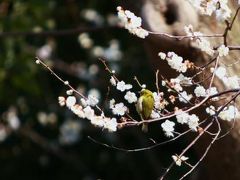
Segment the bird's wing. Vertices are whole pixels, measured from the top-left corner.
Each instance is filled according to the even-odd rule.
[[[144,119],[149,119],[151,115],[154,105],[154,100],[152,96],[148,96],[144,98],[143,97],[142,103],[143,111],[142,115],[143,114]]]

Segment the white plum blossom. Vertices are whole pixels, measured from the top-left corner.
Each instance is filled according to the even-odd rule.
[[[117,103],[119,104],[115,104],[112,108],[112,110],[113,114],[122,116],[126,113],[127,109],[127,107],[122,103]]]
[[[102,116],[95,116],[91,119],[90,123],[91,121],[91,125],[92,124],[95,126],[100,127],[104,127],[105,123],[105,117],[101,115]]]
[[[229,52],[229,48],[224,45],[221,45],[217,50],[219,54],[220,57],[227,56]]]
[[[103,114],[100,116],[96,116],[91,119],[91,124],[95,125],[93,126],[101,127],[108,130],[109,132],[113,132],[117,131],[117,126],[118,124],[116,118],[109,118],[105,117]]]
[[[216,114],[216,110],[214,106],[210,105],[212,106],[210,106],[206,108],[206,112],[210,115],[211,115],[211,116]]]
[[[189,113],[183,112],[179,111],[181,112],[177,112],[176,118],[178,123],[183,124],[184,124],[188,123],[189,117],[191,115],[187,114]]]
[[[234,119],[239,117],[239,115],[240,115],[238,110],[235,106],[231,105],[230,106],[226,108],[219,113],[219,117],[223,120],[227,121],[231,121],[234,120]]]
[[[71,107],[71,111],[79,117],[81,118],[85,118],[85,114],[83,110],[83,107],[80,105],[76,104]]]
[[[175,112],[177,113],[176,118],[178,123],[183,124],[187,124],[191,130],[192,129],[193,131],[197,131],[197,128],[199,124],[199,122],[198,124],[199,120],[198,116],[197,116],[194,114],[191,115],[185,112],[184,112],[178,111],[180,112]]]
[[[119,18],[122,23],[127,30],[131,33],[141,38],[144,38],[148,36],[149,35],[148,31],[147,31],[141,27],[142,23],[142,19],[139,17],[135,16],[135,14],[128,10],[124,10],[121,6],[117,7],[118,15]]]
[[[123,81],[121,81],[117,83],[117,89],[123,92],[124,90],[125,92],[125,82]]]
[[[166,57],[166,53],[160,52],[159,51],[158,55],[163,61]]]
[[[82,106],[78,104],[76,104],[75,100],[71,99],[73,98],[69,96],[70,98],[68,103],[66,103],[72,112],[81,118],[85,118],[89,120],[90,120],[91,124],[92,124],[98,127],[102,127],[110,132],[116,131],[117,129],[117,120],[114,118],[109,118],[104,116],[103,111],[101,116],[96,116],[94,111],[95,110],[91,108],[91,104],[92,105],[96,104],[96,99],[94,99],[95,97],[90,94],[88,97],[87,101],[83,98],[81,98],[81,102],[85,105]],[[115,100],[113,99],[109,102],[111,103],[110,108],[114,110],[112,111],[119,115],[124,115],[125,111],[127,111],[127,108],[122,104],[124,103],[115,104]],[[64,141],[67,140],[67,142],[69,138],[63,137],[61,134],[60,141],[61,143],[68,144]]]
[[[199,124],[199,122],[198,124],[199,120],[198,116],[197,116],[194,114],[193,114],[189,116],[188,123],[189,128],[193,130],[193,131],[197,131],[197,128]]]
[[[117,126],[118,124],[116,118],[114,118],[106,120],[105,125],[104,123],[104,128],[108,130],[109,132],[113,132],[117,131]]]
[[[134,34],[143,39],[149,35],[149,32],[142,28],[138,28],[134,31],[133,35]]]
[[[236,76],[227,77],[222,79],[225,85],[230,88],[235,89],[240,87],[239,80],[240,80],[238,76],[234,75]]]
[[[95,114],[93,109],[89,106],[88,106],[84,108],[83,111],[85,113],[85,117],[90,120],[93,118],[94,118]]]
[[[180,103],[181,102],[187,103],[191,100],[192,96],[191,94],[187,94],[187,92],[186,91],[182,91],[184,92],[180,92],[178,95]]]
[[[176,78],[171,78],[170,80],[170,84],[171,88],[175,89],[178,93],[179,92],[183,90],[183,88],[182,88],[180,79]]]
[[[161,106],[162,94],[158,94],[157,92],[153,92],[154,102],[154,106],[155,108],[160,110],[161,108]]]
[[[216,87],[212,87],[206,90],[206,94],[210,96],[216,95],[218,92],[217,88]],[[219,97],[216,97],[212,98],[213,101],[215,101],[219,100]]]
[[[93,88],[88,91],[88,96],[93,96],[97,99],[99,100],[101,98],[101,94],[99,90],[95,88]]]
[[[172,78],[170,79],[170,83],[169,85],[178,92],[182,91],[183,89],[182,85],[191,85],[192,83],[191,78],[189,77],[184,76],[181,72],[176,78]]]
[[[183,73],[187,71],[187,65],[183,62],[183,58],[182,57],[177,55],[176,53],[172,52],[168,52],[167,55],[166,59],[168,63],[169,66],[173,69],[174,69],[179,72],[183,72]]]
[[[193,0],[188,0],[199,12],[205,15],[211,16],[212,15],[215,13],[216,17],[217,20],[222,21],[223,21],[231,17],[231,11],[227,4],[228,2],[228,0]]]
[[[184,76],[181,72],[178,77],[175,79],[178,79],[180,83],[181,84],[188,85],[192,85],[192,81],[190,77],[188,77]]]
[[[221,67],[219,67],[215,70],[215,74],[218,78],[222,80],[223,78],[227,76],[227,72],[225,67],[219,66]]]
[[[66,105],[69,109],[70,108],[74,105],[76,104],[76,98],[73,96],[68,96],[66,100]]]
[[[153,110],[151,114],[151,118],[154,119],[159,118],[160,117],[160,113],[154,110]]]
[[[161,124],[161,126],[163,130],[164,131],[166,136],[169,137],[174,137],[174,133],[173,135],[175,123],[171,121],[167,120],[165,122]]]
[[[133,103],[137,102],[137,98],[136,94],[130,91],[127,91],[126,95],[124,97],[129,103]]]
[[[181,166],[182,162],[183,162],[189,159],[188,157],[183,156],[179,157],[178,155],[172,155],[172,157],[175,162],[177,166]]]
[[[212,47],[209,41],[205,38],[201,37],[200,39],[199,37],[196,41],[198,45],[199,49],[200,49],[210,55],[213,55],[214,52]],[[198,36],[199,36],[203,34],[199,34]]]
[[[220,21],[223,21],[231,17],[231,9],[226,5],[228,4],[223,4],[228,2],[225,0],[219,0],[220,4],[220,6],[221,8],[216,10],[216,19]]]
[[[201,87],[200,85],[196,87],[194,91],[195,95],[198,97],[205,97],[206,95],[206,90],[202,85]]]
[[[67,89],[66,94],[70,96],[71,95],[72,95],[74,91],[71,89],[69,90],[68,91]]]
[[[90,94],[87,99],[86,102],[89,106],[96,106],[97,105],[99,101],[95,96]]]
[[[125,84],[125,82],[124,81],[120,81],[117,83],[117,87],[116,88],[122,92],[126,90],[128,90],[132,88],[132,85],[130,84]]]
[[[80,100],[83,107],[86,107],[88,104],[86,99],[85,98],[81,98]]]
[[[158,93],[157,92],[153,92],[154,102],[154,108],[158,110],[161,110],[165,108],[168,104],[168,102],[164,99],[163,98],[163,93],[162,92]]]

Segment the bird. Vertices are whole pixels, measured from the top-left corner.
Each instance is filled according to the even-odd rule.
[[[148,120],[150,118],[152,111],[154,107],[154,99],[153,94],[150,90],[146,89],[142,89],[140,92],[140,97],[139,97],[136,105],[136,109],[141,118],[141,120]],[[148,130],[148,123],[143,123],[142,127],[142,131],[145,132],[149,131]]]

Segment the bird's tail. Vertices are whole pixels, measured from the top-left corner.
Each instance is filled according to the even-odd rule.
[[[143,123],[142,127],[142,131],[146,133],[148,132],[148,123]]]

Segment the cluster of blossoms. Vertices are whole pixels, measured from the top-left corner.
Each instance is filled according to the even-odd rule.
[[[96,57],[103,57],[107,59],[108,61],[112,61],[114,62],[118,61],[122,59],[123,54],[120,48],[120,44],[118,40],[114,39],[111,40],[108,47],[103,47],[95,44],[93,40],[88,33],[80,33],[78,37],[78,41],[81,47],[85,49],[89,49],[91,56]]]
[[[219,113],[219,117],[223,120],[227,121],[231,121],[235,119],[240,117],[239,111],[238,110],[235,106],[231,105],[229,107],[225,107],[224,110],[223,110]]]
[[[164,131],[166,136],[169,137],[173,137],[174,135],[174,129],[175,123],[171,121],[167,120],[165,122],[161,124],[161,126],[163,130]]]
[[[207,39],[207,38],[201,36],[205,36],[200,32],[194,32],[193,30],[193,26],[191,25],[187,25],[189,26],[185,26],[184,29],[186,34],[191,37],[191,40],[194,40],[192,44],[194,46],[200,49],[204,52],[210,55],[213,55],[214,53],[213,47],[212,47],[210,43]],[[224,45],[222,45],[217,49],[219,56],[220,57],[227,56],[229,52],[229,48]]]
[[[112,76],[110,80],[110,84],[111,82],[112,86],[115,86],[118,91],[123,92],[127,91],[125,95],[124,94],[124,98],[129,104],[136,103],[137,101],[137,97],[135,93],[128,90],[132,89],[132,85],[131,84],[127,84],[123,81],[116,81],[116,79]],[[121,102],[116,104],[114,99],[113,99],[111,100],[110,101],[110,109],[112,109],[113,114],[123,116],[128,110],[128,108]]]
[[[231,105],[227,107],[226,107],[220,112],[219,113],[218,117],[222,119],[222,120],[229,121],[235,120],[235,119],[240,117],[240,114],[238,110],[235,106]],[[217,111],[215,107],[211,105],[212,106],[207,107],[206,110],[207,113],[212,116],[213,115],[215,115]],[[219,109],[222,107],[220,106],[218,109]]]
[[[178,97],[180,102],[187,103],[193,98],[193,94],[189,94],[185,91],[183,91],[183,86],[191,86],[193,85],[192,80],[190,77],[187,77],[182,74],[179,74],[178,77],[174,78],[171,78],[170,81],[165,80],[161,82],[163,86],[167,86],[169,88],[168,91],[172,91],[173,88],[177,93],[178,91]],[[161,59],[165,59],[167,60],[170,67],[175,70],[181,72],[186,72],[188,68],[188,67],[192,67],[192,64],[188,61],[184,61],[184,64],[183,62],[183,58],[179,56],[172,52],[170,52],[166,54],[162,52],[160,52],[159,55]],[[198,85],[194,90],[195,97],[204,97],[214,95],[218,93],[218,91],[216,87],[212,87],[208,89],[206,89],[202,86]],[[218,99],[217,97],[212,100],[216,100]]]
[[[162,80],[162,85],[165,86],[166,86],[166,84],[173,89],[178,92],[179,92],[183,91],[183,87],[181,86],[187,86],[192,85],[192,81],[190,77],[187,77],[180,73],[179,76],[178,76],[175,78],[171,78],[169,82],[163,81]]]
[[[194,114],[190,114],[182,112],[177,112],[178,115],[176,116],[178,124],[187,124],[192,131],[197,131],[197,129],[199,125],[199,120],[198,116]],[[152,112],[151,118],[156,118],[160,117],[160,113],[162,109],[164,109],[167,104],[168,106],[168,102],[164,99],[163,95],[164,95],[162,92],[160,93],[153,92],[154,102],[154,108],[155,108]],[[126,106],[121,102],[122,103],[115,104],[115,100],[113,98],[110,102],[110,107],[115,115],[123,116],[128,110]],[[161,124],[162,129],[167,137],[172,137],[174,136],[174,132],[175,122],[169,121],[171,120],[166,120],[165,122]],[[111,77],[110,81],[112,85],[116,87],[116,89],[122,92],[123,92],[132,88],[132,85],[128,84],[127,84],[123,81],[118,81],[117,83],[115,77]],[[129,103],[135,103],[137,100],[136,94],[130,91],[127,91],[124,97]],[[178,76],[179,82],[191,84],[191,82],[188,77],[184,77],[182,74]],[[187,97],[183,95],[186,91],[182,92],[184,93],[179,93],[185,97],[181,97],[186,101]],[[204,90],[206,96],[206,92],[207,93],[205,89]],[[181,89],[183,88],[179,85]]]
[[[219,57],[227,56],[229,53],[229,48],[224,45],[222,45],[217,49]]]
[[[233,76],[228,76],[226,68],[222,66],[221,66],[217,68],[215,72],[216,76],[223,82],[226,87],[234,89],[239,88],[240,88],[240,81],[239,77],[235,75]]]
[[[190,3],[201,13],[205,15],[209,15],[210,16],[215,13],[216,17],[217,20],[222,21],[223,21],[231,17],[231,9],[227,6],[228,0],[189,0]]]
[[[147,31],[141,27],[142,23],[142,19],[140,17],[134,16],[136,15],[128,10],[124,10],[121,6],[117,7],[118,15],[119,18],[126,29],[131,33],[141,38],[144,38],[148,36],[149,35],[148,31]]]
[[[88,119],[93,125],[106,129],[111,132],[116,131],[117,129],[117,120],[114,118],[109,118],[104,115],[102,111],[102,113],[100,116],[96,115],[94,109],[91,107],[95,107],[98,101],[96,98],[91,96],[86,99],[82,98],[81,99],[81,104],[77,104],[77,100],[76,100],[75,96],[70,95],[66,98],[61,96],[57,99],[59,99],[59,103],[61,106],[65,106],[67,107],[75,114],[79,117]]]
[[[189,25],[184,27],[184,30],[187,35],[193,37],[190,39],[194,40],[192,44],[192,46],[196,46],[195,47],[200,49],[202,51],[210,55],[213,55],[214,51],[213,48],[210,43],[207,39],[208,38],[202,37],[200,37],[204,35],[200,32],[194,32],[193,30],[193,26],[191,25]],[[196,37],[198,38],[195,38]]]
[[[166,60],[167,60],[168,63],[171,68],[179,72],[183,72],[183,73],[187,71],[188,65],[188,61],[184,61],[183,63],[183,59],[182,57],[177,55],[177,54],[173,52],[169,52],[166,54],[162,52],[160,52],[159,55],[161,59]]]
[[[199,124],[199,119],[197,115],[193,114],[189,115],[191,114],[184,112],[179,111],[181,112],[177,112],[176,118],[178,123],[183,124],[187,124],[191,130],[192,129],[193,131],[197,131],[197,128]]]
[[[177,122],[180,124],[187,124],[189,128],[193,131],[197,131],[198,130],[199,122],[199,117],[197,115],[193,114],[189,115],[191,114],[184,112],[180,111],[175,113],[177,114],[176,116]],[[171,121],[167,120],[165,122],[161,124],[161,126],[164,132],[167,137],[173,137],[174,135],[174,129],[175,123]]]
[[[154,107],[155,109],[160,111],[164,109],[168,104],[168,102],[164,99],[163,95],[164,97],[164,93],[162,92],[156,93],[158,92],[153,92],[154,102]]]
[[[197,98],[198,97],[203,97],[210,96],[214,95],[218,93],[218,91],[216,87],[212,87],[208,89],[205,89],[203,86],[199,85],[194,89],[194,92]],[[214,98],[216,99],[212,99],[214,100],[218,100],[218,98]]]

